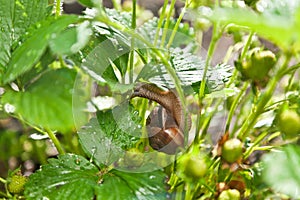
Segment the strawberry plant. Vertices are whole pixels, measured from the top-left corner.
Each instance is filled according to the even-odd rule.
[[[164,0],[156,16],[136,0],[120,2],[113,0],[113,8],[107,8],[102,1],[90,0],[77,0],[85,9],[80,15],[66,14],[63,9],[63,1],[37,0],[0,0],[0,151],[0,197],[6,199],[206,199],[300,199],[300,152],[299,145],[300,123],[299,77],[300,23],[300,4],[297,0],[211,1],[183,0]]]

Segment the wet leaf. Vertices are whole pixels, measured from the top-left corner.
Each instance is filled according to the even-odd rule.
[[[140,132],[139,120],[138,113],[130,106],[122,105],[124,106],[119,106],[105,112],[100,110],[97,114],[97,118],[92,118],[89,123],[84,126],[78,133],[81,144],[84,150],[87,155],[94,159],[98,166],[101,164],[109,165],[116,161],[124,155],[125,149],[131,148],[136,142],[138,138],[136,137]]]
[[[145,173],[130,173],[112,170],[103,174],[91,163],[82,156],[71,154],[67,154],[58,156],[58,159],[48,159],[49,164],[43,165],[40,170],[30,176],[28,181],[25,186],[25,195],[26,199],[84,199],[105,199],[109,200],[122,199],[147,199],[151,200],[162,199],[166,199],[165,180],[165,174],[161,171],[156,171]]]
[[[94,189],[97,185],[98,177],[97,178],[98,169],[92,164],[82,156],[70,154],[58,156],[58,159],[49,159],[49,164],[42,166],[40,170],[30,176],[28,183],[25,186],[25,195],[27,199],[41,199],[45,198],[52,199],[79,199],[88,200],[93,199],[94,193]]]
[[[127,200],[136,199],[140,200],[141,199],[153,200],[166,199],[167,195],[164,184],[165,178],[165,174],[161,171],[155,171],[147,173],[128,173],[114,170],[110,173],[109,173],[103,177],[103,184],[96,188],[97,199],[101,200],[104,199],[110,200],[121,199]]]
[[[62,16],[54,20],[49,20],[45,21],[39,29],[20,46],[13,52],[10,62],[8,64],[7,69],[4,75],[3,80],[4,84],[14,80],[20,75],[29,70],[33,67],[40,58],[48,45],[49,40],[56,34],[65,29],[68,25],[77,21],[79,17],[71,15],[66,16]]]
[[[13,43],[19,41],[21,36],[26,33],[26,30],[31,26],[37,22],[46,18],[49,13],[47,8],[48,4],[48,0],[33,1],[29,0],[22,0],[14,1],[0,0],[0,25],[1,29],[0,40],[0,68],[4,69],[9,60],[11,56],[12,51]]]
[[[53,52],[60,55],[66,55],[73,54],[77,52],[86,45],[92,33],[92,31],[89,26],[89,23],[90,22],[86,21],[75,27],[72,27],[62,32],[50,40],[50,47]]]
[[[3,103],[8,103],[14,106],[16,110],[15,112],[19,114],[27,121],[34,125],[49,129],[56,130],[63,132],[63,133],[74,129],[74,125],[72,111],[72,91],[74,82],[75,80],[76,74],[75,70],[63,69],[47,72],[42,76],[35,82],[29,86],[25,92],[16,92],[10,91],[4,94],[3,99]]]
[[[171,50],[170,61],[172,66],[175,70],[177,75],[181,82],[182,86],[191,86],[196,84],[199,89],[199,83],[202,79],[204,71],[204,60],[188,52],[183,49],[176,48]],[[141,78],[156,84],[156,85],[165,86],[169,88],[174,88],[175,86],[170,76],[163,65],[159,63],[153,61],[146,65],[144,67],[138,76],[137,80]],[[209,67],[206,78],[208,87],[212,90],[217,90],[224,87],[224,83],[228,80],[231,75],[231,67],[227,65],[222,64],[214,67]]]

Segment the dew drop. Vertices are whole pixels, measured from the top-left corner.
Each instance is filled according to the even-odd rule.
[[[148,178],[151,179],[157,178],[153,175],[152,175]]]

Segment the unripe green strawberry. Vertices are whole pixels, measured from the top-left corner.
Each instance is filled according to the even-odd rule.
[[[218,198],[218,200],[240,200],[240,192],[238,190],[234,189],[230,189],[222,191]]]
[[[222,150],[222,158],[226,161],[230,163],[232,163],[236,161],[241,158],[243,150],[243,144],[239,139],[235,138],[227,140],[223,145]]]
[[[245,59],[244,60],[235,62],[235,64],[236,68],[240,71],[244,79],[250,79],[256,82],[264,81],[264,79],[268,78],[268,74],[271,68],[275,65],[276,61],[276,57],[275,56],[272,52],[267,50],[263,51],[262,52],[259,48],[255,48],[255,49],[250,50]]]
[[[184,157],[180,159],[179,164],[179,169],[181,174],[179,176],[182,178],[194,179],[198,179],[202,177],[206,174],[208,166],[207,165],[205,158],[198,156],[185,155]]]
[[[287,109],[279,113],[278,112],[277,121],[277,126],[281,132],[283,132],[287,138],[291,138],[297,136],[299,133],[300,135],[300,117],[298,113],[295,110]]]
[[[11,181],[9,182],[8,187],[9,192],[14,194],[18,194],[22,192],[23,192],[25,183],[27,182],[27,178],[24,176],[16,174],[11,177]]]
[[[142,165],[144,160],[144,156],[143,153],[142,153],[137,149],[133,148],[131,149],[130,149],[125,153],[124,160],[125,165],[131,167],[138,167]]]

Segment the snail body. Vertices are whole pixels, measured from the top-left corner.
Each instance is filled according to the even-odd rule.
[[[148,117],[146,125],[149,138],[149,143],[152,148],[158,151],[164,152],[168,154],[175,154],[179,147],[184,147],[184,130],[185,120],[182,105],[180,101],[175,92],[169,90],[165,91],[153,84],[138,84],[135,88],[131,98],[138,97],[146,98],[150,100],[154,101],[160,104],[158,107],[155,107]],[[188,117],[188,131],[190,128],[190,120]]]

